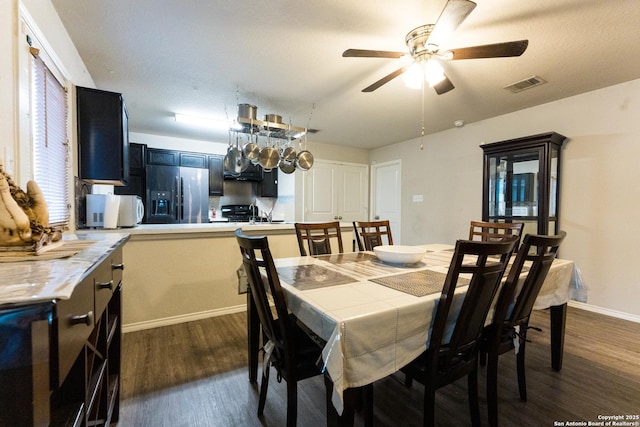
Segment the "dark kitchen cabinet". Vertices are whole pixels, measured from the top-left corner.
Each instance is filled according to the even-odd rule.
[[[149,148],[147,151],[147,165],[156,165],[179,166],[180,164],[180,152],[178,151],[161,149]]]
[[[265,171],[263,174],[263,178],[259,184],[259,193],[261,197],[267,197],[278,198],[278,168],[274,168],[270,171]]]
[[[70,298],[36,304],[16,305],[8,304],[0,308],[0,338],[11,345],[0,348],[0,426],[107,426],[119,420],[121,336],[122,249],[120,244],[92,267],[75,287]]]
[[[522,222],[526,225],[523,234],[557,234],[559,230],[559,223],[561,152],[562,145],[566,138],[554,132],[480,145],[484,152],[483,220],[495,222]]]
[[[184,152],[180,152],[180,166],[186,167],[190,167],[206,169],[208,168],[208,162],[207,155],[202,153]]]
[[[209,179],[209,194],[212,196],[223,196],[224,171],[224,156],[220,155],[208,155]]]
[[[93,184],[108,184],[118,186],[128,185],[129,175],[129,161],[128,118],[125,104],[122,95],[118,93],[77,86],[76,91],[77,115],[78,158],[78,168],[79,178]]]
[[[114,187],[114,193],[118,195],[139,195],[142,199],[143,203],[145,203],[146,183],[145,171],[146,161],[146,144],[129,143],[129,153],[130,175],[128,183],[126,186]]]

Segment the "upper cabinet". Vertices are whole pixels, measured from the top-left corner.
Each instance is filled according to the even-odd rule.
[[[269,171],[263,173],[263,179],[258,185],[258,194],[262,197],[278,198],[278,168],[274,168]]]
[[[220,155],[208,155],[209,175],[209,194],[212,196],[223,196],[223,186],[224,178],[223,174],[224,168],[224,156]]]
[[[483,220],[495,222],[522,222],[526,225],[523,234],[557,234],[559,230],[559,185],[561,161],[561,150],[565,137],[553,132],[481,145],[484,152]]]
[[[93,184],[108,184],[118,186],[127,185],[129,178],[129,163],[128,118],[125,104],[121,94],[83,87],[76,87],[77,113],[77,125],[79,169],[79,178]]]

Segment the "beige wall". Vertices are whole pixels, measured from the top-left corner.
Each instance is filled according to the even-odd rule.
[[[575,260],[588,291],[588,303],[615,314],[629,314],[640,317],[640,281],[632,260],[638,252],[634,240],[640,233],[640,223],[636,220],[640,205],[640,193],[637,188],[640,152],[640,79],[599,90],[442,132],[426,136],[423,152],[419,149],[420,141],[414,140],[374,150],[369,154],[372,163],[402,158],[402,234],[406,245],[425,241],[451,242],[466,235],[469,220],[481,217],[482,168],[483,156],[479,144],[553,131],[569,137],[564,146],[561,185],[560,227],[569,234],[561,248],[561,257]],[[412,194],[424,194],[424,203],[412,203]]]

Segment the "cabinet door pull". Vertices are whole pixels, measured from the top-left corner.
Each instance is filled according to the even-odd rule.
[[[70,321],[71,325],[84,324],[90,327],[93,323],[93,319],[94,315],[92,310],[87,313],[88,314],[71,316]]]
[[[118,264],[112,264],[112,270],[124,270],[124,264],[122,263]]]
[[[96,284],[99,290],[100,289],[106,289],[113,290],[113,280],[111,280],[107,282],[99,282]]]

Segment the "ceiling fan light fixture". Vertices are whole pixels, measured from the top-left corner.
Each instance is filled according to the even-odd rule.
[[[407,87],[414,89],[421,89],[424,79],[424,75],[423,64],[419,62],[415,62],[411,65],[410,65],[403,75],[403,79]]]
[[[444,71],[441,65],[437,61],[433,60],[426,61],[424,68],[424,73],[425,79],[430,87],[432,87],[443,81],[445,78]]]

